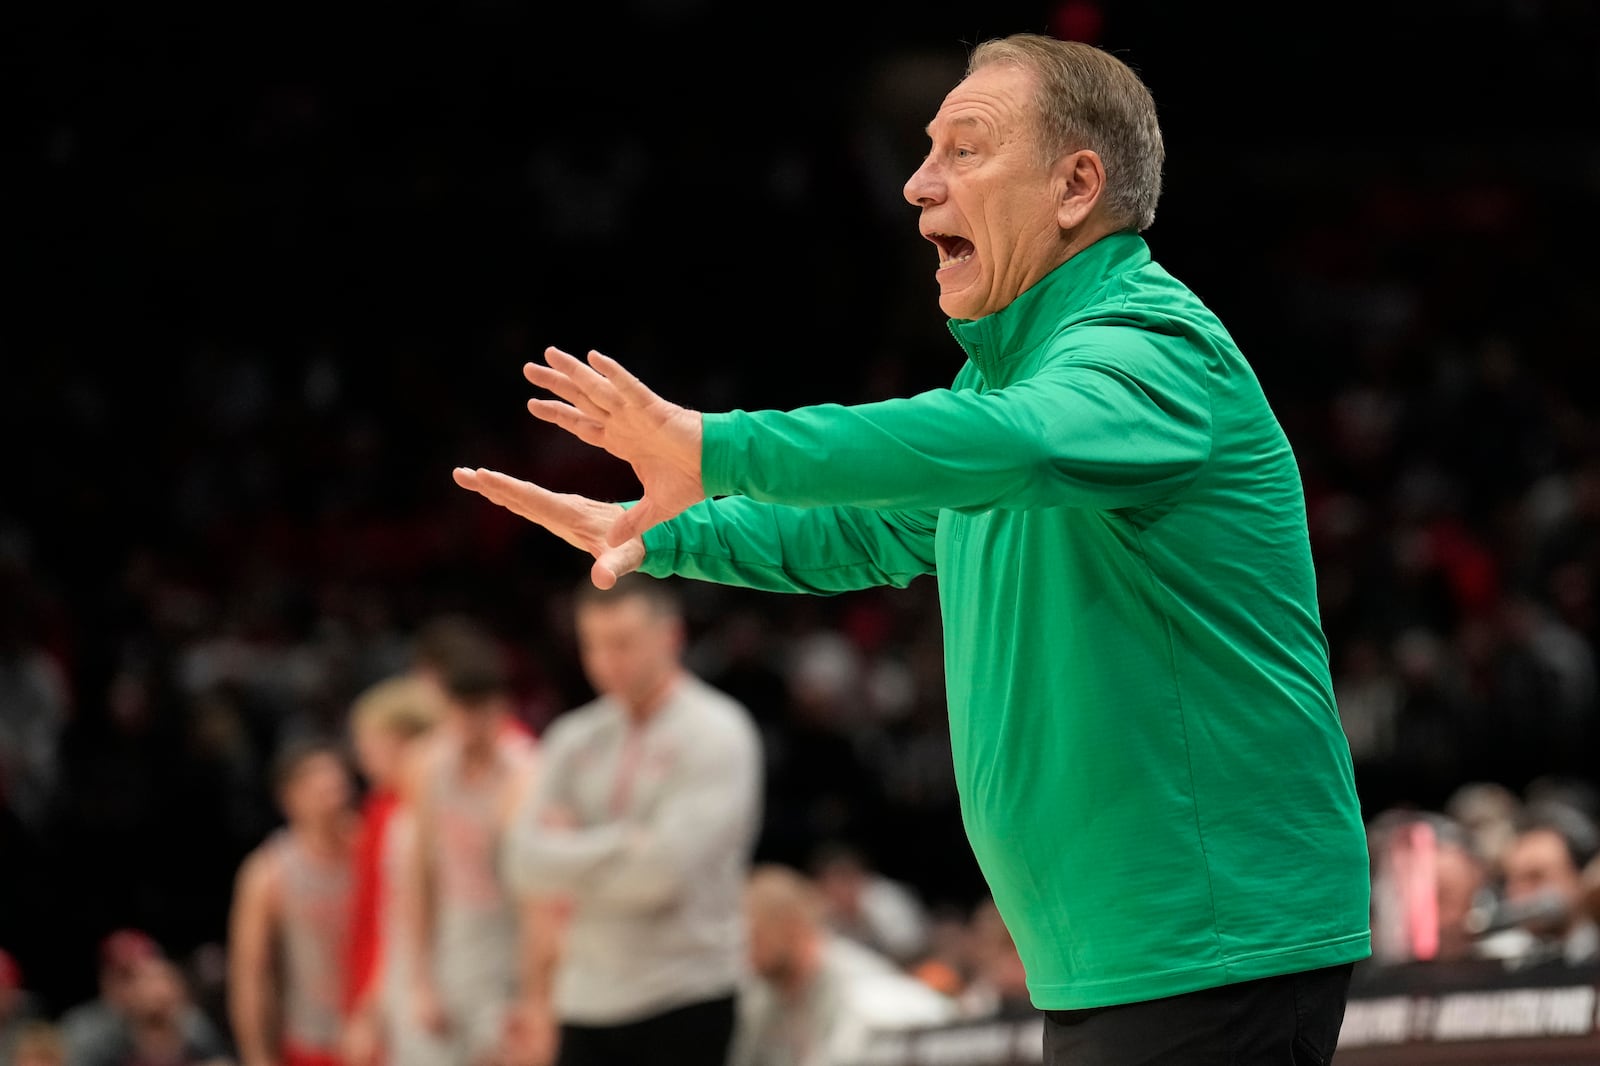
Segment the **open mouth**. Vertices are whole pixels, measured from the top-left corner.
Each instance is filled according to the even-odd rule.
[[[971,258],[975,250],[973,243],[966,238],[958,235],[935,232],[930,232],[924,235],[938,247],[940,256],[938,269],[943,270],[967,261]]]

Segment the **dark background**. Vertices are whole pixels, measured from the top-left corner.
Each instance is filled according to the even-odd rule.
[[[119,924],[146,927],[180,955],[218,943],[237,859],[274,821],[259,769],[290,732],[336,729],[349,696],[402,660],[406,634],[436,610],[467,609],[492,621],[516,653],[526,716],[534,729],[584,696],[565,625],[565,596],[586,561],[452,486],[452,465],[490,465],[563,489],[622,499],[635,489],[626,468],[556,438],[526,416],[520,366],[548,345],[608,351],[673,400],[706,410],[869,400],[948,382],[960,362],[935,303],[934,257],[898,191],[923,149],[922,129],[975,41],[1017,30],[1054,31],[1109,46],[1142,73],[1156,95],[1168,145],[1167,187],[1149,239],[1155,257],[1219,312],[1255,366],[1302,460],[1333,662],[1369,815],[1395,805],[1437,806],[1473,779],[1521,788],[1555,774],[1599,786],[1594,650],[1600,474],[1593,372],[1600,143],[1600,12],[1579,0],[1233,5],[1154,0],[942,6],[668,0],[552,5],[480,2],[324,7],[235,3],[194,11],[57,3],[13,11],[4,34],[6,290],[0,330],[0,587],[7,661],[56,663],[64,689],[46,785],[0,805],[0,939],[57,1009],[90,993],[95,941]],[[765,855],[799,862],[823,839],[850,838],[934,902],[965,906],[982,895],[943,774],[936,605],[922,582],[905,592],[808,600],[691,589],[696,665],[752,703],[775,753]],[[890,716],[851,715],[867,684],[818,694],[796,681],[798,658],[824,675],[853,653],[894,697]]]

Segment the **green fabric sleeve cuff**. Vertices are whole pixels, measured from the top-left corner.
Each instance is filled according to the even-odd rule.
[[[702,414],[702,447],[701,474],[703,487],[708,497],[738,494],[740,490],[736,484],[735,463],[736,440],[740,431],[739,423],[745,417],[742,411]]]
[[[674,550],[674,539],[670,529],[670,521],[650,527],[640,536],[645,550],[645,556],[638,568],[640,572],[650,576],[663,577],[672,575],[671,562]],[[619,501],[624,510],[630,509],[637,504],[638,500]]]
[[[675,545],[670,521],[653,526],[645,531],[641,538],[645,551],[644,558],[638,568],[640,572],[656,577],[666,577],[672,574],[672,562],[675,552]]]

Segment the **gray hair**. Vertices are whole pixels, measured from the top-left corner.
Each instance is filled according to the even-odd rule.
[[[1161,188],[1164,147],[1152,95],[1133,69],[1104,50],[1083,43],[1024,33],[979,43],[969,57],[967,73],[1001,62],[1032,72],[1038,81],[1039,146],[1047,164],[1074,150],[1089,149],[1099,154],[1107,174],[1103,196],[1114,221],[1137,232],[1152,225]]]

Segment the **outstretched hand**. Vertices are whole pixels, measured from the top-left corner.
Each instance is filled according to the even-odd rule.
[[[634,571],[641,565],[645,554],[642,540],[636,535],[615,546],[607,542],[607,537],[625,510],[618,504],[601,502],[573,494],[555,493],[529,482],[487,469],[456,468],[452,473],[456,483],[546,529],[571,545],[591,554],[595,560],[590,572],[592,584],[601,589],[610,589],[621,575]]]
[[[640,501],[616,517],[604,540],[616,547],[640,536],[650,527],[671,518],[706,497],[701,476],[702,419],[699,413],[672,403],[655,394],[616,361],[596,351],[589,352],[587,364],[553,346],[545,351],[546,366],[530,362],[523,367],[527,380],[565,400],[529,399],[530,413],[629,463],[644,490]]]
[[[598,588],[609,589],[621,575],[636,570],[644,560],[642,532],[699,502],[705,495],[700,473],[701,415],[658,397],[613,359],[591,350],[587,364],[552,346],[545,351],[546,367],[530,362],[523,367],[527,380],[566,400],[529,399],[529,412],[630,463],[644,491],[632,509],[571,494],[552,492],[532,483],[487,469],[457,468],[452,472],[456,483],[541,526],[595,558],[590,578]]]

